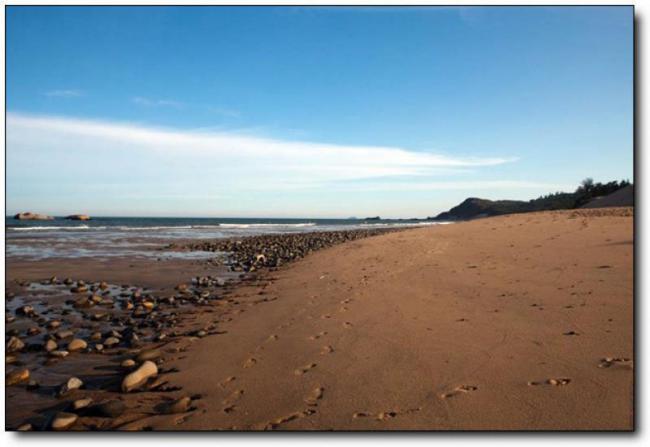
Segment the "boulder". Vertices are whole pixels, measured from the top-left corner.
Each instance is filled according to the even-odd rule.
[[[27,212],[22,212],[22,213],[15,214],[14,219],[21,220],[52,220],[55,219],[51,216],[49,216],[42,214]]]
[[[66,216],[65,219],[70,220],[86,221],[91,219],[92,218],[88,215],[84,214],[74,214],[72,215]]]

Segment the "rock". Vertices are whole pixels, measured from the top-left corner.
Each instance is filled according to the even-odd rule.
[[[64,350],[53,350],[55,351],[50,351],[49,354],[51,357],[60,358],[62,359],[63,358],[67,357],[69,354],[69,352]]]
[[[87,348],[87,342],[81,339],[75,338],[68,344],[68,351],[73,352],[85,349]]]
[[[6,375],[5,383],[7,387],[8,386],[20,384],[29,381],[30,377],[30,371],[27,369],[20,370],[14,371]]]
[[[81,286],[76,286],[71,288],[70,291],[73,293],[84,293],[88,291],[88,290],[87,286],[83,285]]]
[[[21,220],[52,220],[55,219],[51,216],[49,216],[42,214],[27,212],[22,212],[22,213],[15,214],[14,219]]]
[[[25,345],[18,337],[12,336],[7,343],[6,348],[6,352],[9,353],[17,352],[22,350],[25,346]]]
[[[125,405],[122,401],[116,400],[110,400],[93,406],[89,408],[89,414],[95,416],[101,417],[116,418],[122,415],[126,409]]]
[[[54,350],[58,349],[58,345],[54,340],[50,339],[49,339],[45,342],[44,347],[44,349],[48,352],[54,351]]]
[[[75,377],[70,377],[68,381],[60,386],[58,394],[62,396],[70,392],[80,388],[83,386],[83,382],[79,378]]]
[[[91,340],[96,341],[101,340],[102,336],[101,332],[95,332],[90,336]]]
[[[108,289],[109,286],[107,282],[103,281],[99,283],[99,287],[101,290],[105,290]]]
[[[21,425],[15,430],[22,432],[28,431],[32,431],[33,429],[33,428],[32,424],[28,423],[26,423]]]
[[[122,392],[129,392],[138,388],[146,383],[151,378],[156,376],[158,372],[158,369],[155,363],[147,360],[135,371],[127,375],[122,382]]]
[[[58,412],[54,417],[51,424],[51,428],[56,431],[61,431],[66,430],[72,426],[76,421],[77,421],[78,417],[75,413]]]
[[[77,411],[81,409],[87,408],[94,401],[90,398],[81,398],[83,399],[78,399],[73,402],[72,405],[73,410]]]
[[[63,282],[65,285],[69,285],[73,284],[74,281],[70,278],[65,278]]]
[[[47,326],[50,329],[56,329],[60,327],[61,325],[61,321],[57,320],[53,320],[49,322]]]
[[[74,335],[74,332],[70,330],[61,330],[56,333],[56,337],[61,340],[71,337]]]
[[[84,221],[91,220],[90,216],[85,214],[74,214],[72,215],[66,216],[65,219],[69,220],[73,220]]]
[[[101,352],[104,350],[104,345],[99,343],[96,343],[94,347],[96,351]]]
[[[98,304],[102,303],[103,299],[104,298],[98,295],[92,295],[90,299],[90,300],[96,304]]]
[[[40,328],[36,327],[30,327],[27,331],[27,335],[29,336],[33,336],[38,334],[41,332]]]
[[[15,355],[6,355],[5,358],[5,363],[7,364],[11,364],[16,362],[17,358]]]
[[[112,348],[111,347],[120,343],[120,339],[116,337],[112,337],[112,336],[105,339],[103,345],[108,348]]]
[[[132,359],[127,359],[122,362],[121,363],[121,367],[126,368],[131,368],[135,366],[136,364],[136,362]]]
[[[162,356],[162,352],[158,349],[148,349],[140,352],[136,358],[137,362],[141,362],[140,363],[144,362],[148,360],[155,360]]]
[[[186,396],[171,402],[160,404],[157,409],[160,413],[167,414],[175,414],[187,412],[189,410],[191,403],[191,398]]]

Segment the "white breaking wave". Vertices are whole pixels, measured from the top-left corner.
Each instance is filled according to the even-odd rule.
[[[316,226],[316,223],[299,223],[295,224],[279,223],[261,223],[239,224],[227,224],[225,223],[220,225],[220,228],[226,229],[229,228],[233,229],[238,228],[242,229],[249,228],[296,228],[309,227]]]
[[[81,225],[77,226],[48,226],[26,227],[12,227],[8,230],[17,231],[32,231],[55,230],[82,230],[92,228],[87,225]],[[99,228],[98,226],[94,228]]]

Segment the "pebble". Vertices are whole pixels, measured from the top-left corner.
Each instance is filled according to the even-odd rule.
[[[59,396],[63,396],[67,394],[72,391],[79,389],[83,386],[83,382],[79,378],[75,377],[70,377],[68,381],[60,386],[58,393]]]
[[[74,335],[74,332],[70,330],[61,330],[56,333],[56,337],[61,340],[66,338],[71,337]]]
[[[56,329],[61,326],[61,321],[57,320],[53,320],[49,322],[47,326],[50,329]]]
[[[68,344],[68,351],[73,352],[85,349],[87,348],[87,342],[81,339],[75,338]]]
[[[5,363],[7,364],[11,364],[15,362],[16,362],[17,358],[15,355],[6,355],[5,359]]]
[[[51,357],[60,358],[64,358],[68,356],[69,354],[69,352],[64,350],[53,350],[55,351],[50,351],[49,354]]]
[[[55,340],[49,339],[45,342],[44,347],[44,349],[48,352],[54,351],[54,350],[58,349],[58,345]]]
[[[11,353],[21,351],[25,346],[25,345],[18,337],[12,336],[7,343],[6,348],[6,352]]]
[[[104,341],[103,345],[108,348],[109,348],[120,343],[120,339],[116,337],[109,337]]]
[[[21,369],[23,370],[14,371],[8,374],[7,375],[5,381],[6,386],[17,385],[26,382],[30,379],[30,371],[27,369]]]
[[[136,358],[137,362],[141,363],[148,360],[155,360],[162,356],[162,352],[158,349],[148,349],[140,352]]]
[[[51,428],[56,431],[62,430],[66,430],[69,428],[77,421],[78,417],[76,414],[72,413],[62,412],[58,412],[53,419],[51,424]]]
[[[72,408],[77,411],[84,408],[88,407],[93,401],[91,398],[81,398],[83,399],[78,399],[73,402],[72,404]]]
[[[157,375],[158,369],[155,363],[147,360],[135,371],[129,374],[123,379],[121,388],[123,392],[128,392],[138,388],[146,383],[148,379]]]
[[[32,431],[33,429],[33,428],[32,424],[28,423],[26,423],[21,425],[15,430],[22,432],[28,431]]]
[[[121,367],[126,368],[131,368],[135,366],[136,364],[136,362],[132,359],[127,359],[122,362],[121,363]]]

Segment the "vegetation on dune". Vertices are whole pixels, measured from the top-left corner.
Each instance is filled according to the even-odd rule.
[[[487,216],[538,211],[569,209],[579,208],[596,198],[606,196],[632,184],[628,180],[616,181],[605,183],[594,183],[593,179],[587,177],[574,192],[556,192],[527,201],[509,200],[499,200],[495,201],[477,198],[468,198],[460,204],[446,212],[441,213],[437,216],[429,219],[434,220],[456,220]]]

